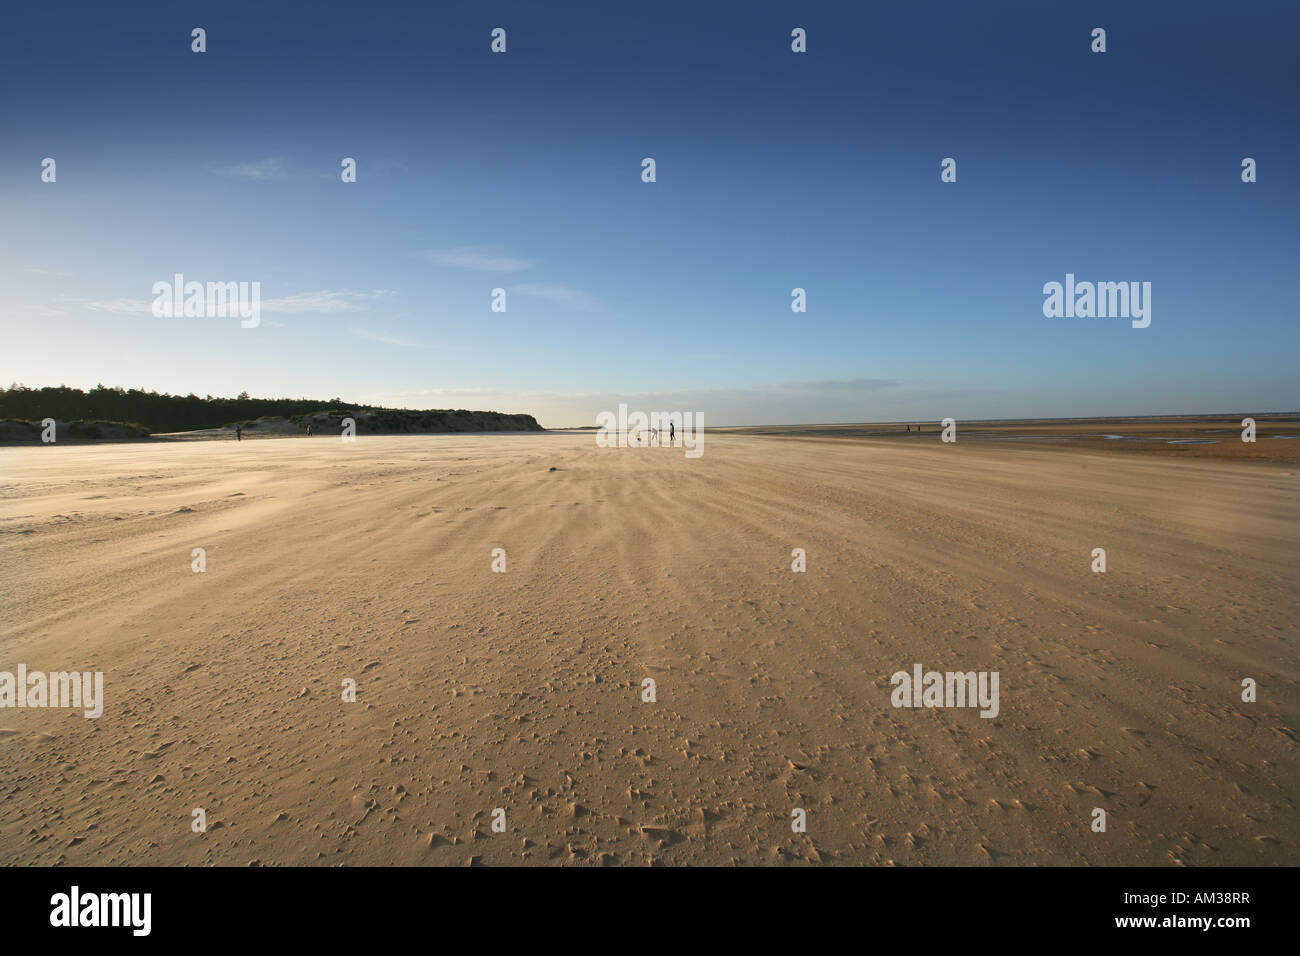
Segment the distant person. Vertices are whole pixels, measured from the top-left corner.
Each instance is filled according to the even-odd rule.
[[[242,441],[242,427],[236,424],[235,429],[237,441]]]
[[[910,425],[907,426],[907,430],[910,434],[911,428],[910,430]]]
[[[650,444],[657,442],[658,438],[658,430],[655,428],[651,428],[650,433]]]
[[[670,445],[675,441],[675,423],[670,420]]]
[[[313,426],[309,423],[306,428],[307,437],[311,437],[313,433]]]

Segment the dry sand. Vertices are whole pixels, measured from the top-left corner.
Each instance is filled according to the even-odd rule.
[[[0,449],[0,670],[103,670],[108,701],[97,721],[70,710],[0,709],[0,862],[26,864],[417,864],[516,863],[1277,864],[1297,862],[1297,612],[1300,599],[1300,479],[1292,466],[961,443],[814,440],[710,434],[697,461],[671,449],[601,449],[586,435],[377,437]],[[975,709],[893,709],[889,675],[919,663],[927,669],[1000,672],[1000,715],[984,720]],[[1108,573],[1089,571],[1094,547],[1107,549]],[[807,573],[791,573],[791,549],[807,549]],[[791,809],[807,810],[807,834],[791,832]],[[1258,681],[1258,703],[1241,702],[1244,677]],[[1109,812],[1107,833],[1091,832],[1094,807]],[[191,572],[192,548],[206,548],[207,572]],[[358,681],[358,702],[340,700],[343,678]],[[205,808],[208,832],[191,832],[192,809]],[[645,677],[657,680],[657,703],[640,700]],[[496,547],[507,549],[507,573],[491,572]],[[505,809],[507,833],[492,833],[491,812]]]

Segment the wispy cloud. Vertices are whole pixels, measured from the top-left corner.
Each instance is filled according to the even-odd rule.
[[[357,291],[349,290],[322,290],[294,294],[262,301],[261,309],[268,312],[291,313],[328,313],[369,311],[380,297],[393,294],[392,290]]]
[[[543,299],[564,307],[591,311],[600,308],[600,302],[596,297],[585,291],[565,284],[552,282],[529,282],[513,286],[510,290],[526,296]]]
[[[756,394],[820,396],[851,396],[896,387],[902,384],[898,380],[858,377],[841,379],[758,384],[738,389],[711,389],[699,390],[705,392],[718,391],[722,392],[735,391],[744,391]]]
[[[422,250],[417,254],[435,265],[465,270],[492,272],[515,272],[527,270],[533,266],[532,262],[505,254],[497,248],[489,247],[461,247],[457,248]]]
[[[254,162],[242,163],[227,167],[219,167],[216,171],[227,176],[255,181],[263,181],[284,180],[288,174],[286,164],[282,157],[270,157]]]
[[[437,266],[471,271],[509,273],[520,272],[533,268],[535,262],[504,253],[499,247],[471,246],[465,247],[420,250],[417,255]],[[565,308],[592,311],[601,309],[601,302],[597,297],[581,289],[563,283],[550,281],[532,281],[507,286],[508,292],[528,297],[543,299]]]
[[[435,388],[424,388],[401,391],[377,393],[373,396],[368,396],[368,400],[387,401],[397,399],[418,404],[426,399],[444,397],[479,396],[485,395],[522,394],[527,393],[509,393],[492,387],[439,387]]]
[[[396,294],[391,290],[380,289],[368,291],[348,290],[324,290],[303,292],[277,298],[263,299],[259,305],[262,312],[288,314],[324,314],[371,311],[382,297]],[[90,311],[117,314],[151,314],[153,301],[126,297],[89,299],[63,296],[62,301],[73,307],[79,307]]]
[[[518,390],[507,387],[458,387],[420,388],[363,396],[367,401],[398,407],[425,407],[474,402],[475,406],[503,411],[527,411],[544,424],[559,425],[592,424],[598,411],[616,409],[621,402],[634,409],[694,411],[704,414],[711,425],[782,424],[794,422],[883,421],[916,418],[910,407],[916,383],[884,378],[852,377],[840,379],[765,383],[740,383],[728,386],[655,390],[583,391]]]
[[[417,343],[404,339],[368,329],[355,327],[350,329],[353,334],[360,338],[372,341],[395,346],[414,347]]]
[[[30,304],[18,307],[16,311],[20,313],[48,318],[55,318],[64,316],[68,314],[66,310],[41,304]]]
[[[82,299],[68,300],[71,304],[80,306],[91,311],[119,314],[151,313],[151,301],[126,298],[112,298],[90,300]]]

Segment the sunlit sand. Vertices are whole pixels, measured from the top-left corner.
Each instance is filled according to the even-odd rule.
[[[1296,469],[1286,464],[1190,459],[993,443],[789,438],[710,433],[698,460],[672,448],[597,448],[591,433],[119,444],[1,449],[0,667],[104,672],[104,712],[0,708],[0,858],[18,864],[463,864],[468,863],[1279,864],[1294,860],[1300,543]],[[999,712],[891,707],[890,675],[916,666],[1000,673]],[[1257,681],[1258,703],[1241,703],[1242,679]],[[1105,835],[1090,830],[1095,807],[1110,815]],[[806,810],[807,834],[791,832],[794,809]],[[1106,549],[1106,573],[1090,570],[1094,548]],[[191,832],[194,809],[205,810],[208,833]],[[791,571],[793,549],[805,549],[807,571]],[[356,681],[356,703],[341,700],[347,679]],[[492,832],[495,810],[505,810],[505,833]]]

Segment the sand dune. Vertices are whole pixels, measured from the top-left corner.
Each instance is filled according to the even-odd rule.
[[[598,449],[591,433],[527,436],[427,436],[0,449],[0,669],[103,670],[107,702],[97,721],[70,710],[0,709],[0,861],[24,864],[501,864],[514,863],[1279,864],[1296,862],[1300,479],[1290,466],[926,442],[828,441],[710,434],[696,461],[673,449]],[[892,707],[890,674],[923,668],[1000,673],[1000,713]],[[807,834],[791,832],[792,809],[807,810]],[[1107,549],[1107,573],[1089,570],[1095,547]],[[1258,681],[1258,703],[1241,702],[1245,677]],[[791,572],[792,548],[807,550],[807,572]],[[1107,833],[1089,829],[1096,807],[1108,811]],[[340,700],[343,679],[357,681],[358,702]],[[193,809],[206,810],[207,833],[191,832]],[[507,572],[492,572],[493,548],[505,548]],[[206,548],[207,571],[190,570],[196,547]],[[492,832],[493,809],[506,810],[506,833]],[[656,702],[641,701],[644,678],[656,680]]]

